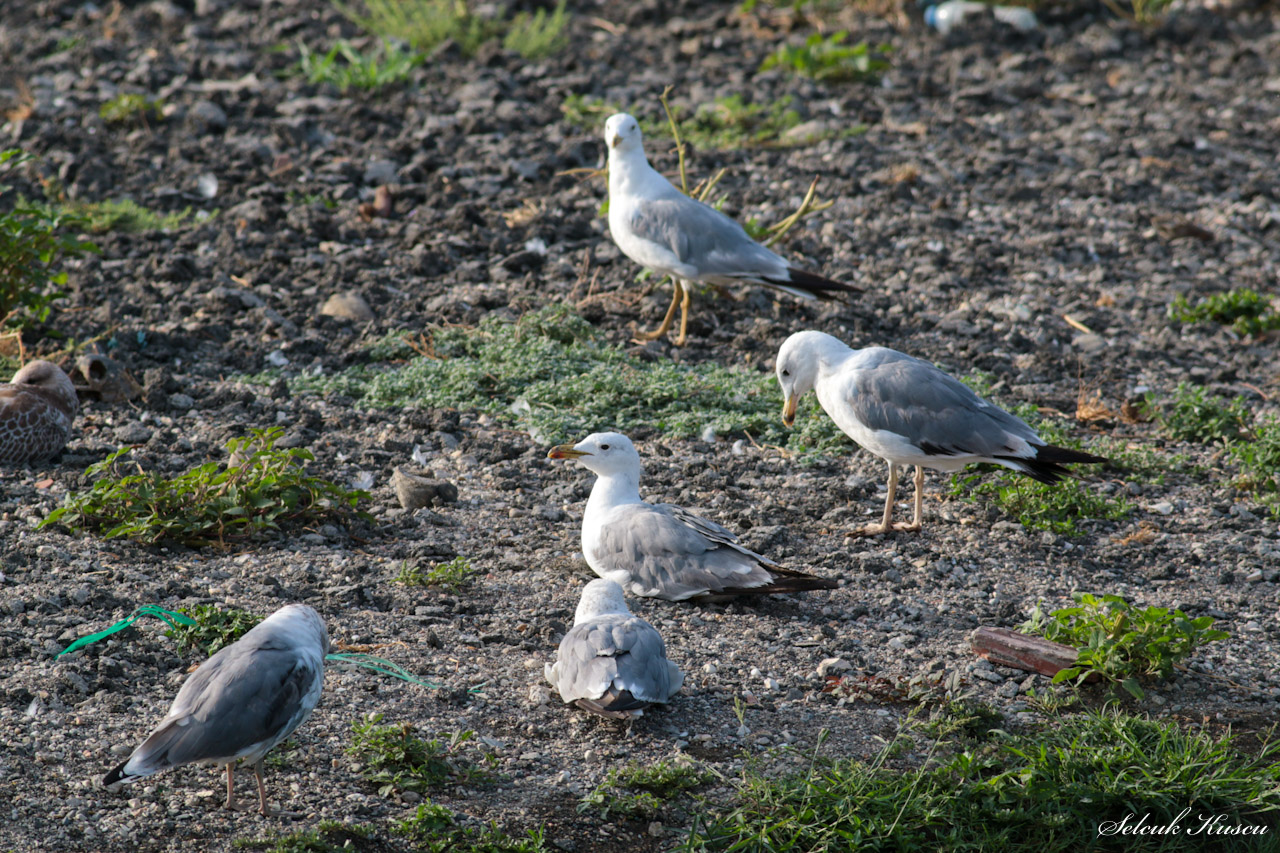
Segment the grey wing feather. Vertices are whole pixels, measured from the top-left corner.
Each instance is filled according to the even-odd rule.
[[[262,745],[274,745],[306,719],[319,697],[318,682],[323,678],[323,671],[289,648],[267,646],[245,650],[228,647],[225,652],[233,653],[221,658],[215,655],[191,676],[181,689],[165,721],[140,745],[126,764],[128,775],[141,775],[188,763],[223,759],[250,754]]]
[[[664,703],[679,688],[684,676],[666,658],[665,644],[658,632],[644,620],[632,616],[602,617],[574,626],[560,643],[558,662],[553,669],[555,685],[566,703],[580,699],[597,700],[611,693],[615,704],[606,710],[624,710],[650,703]],[[679,678],[673,683],[673,674]]]
[[[681,262],[693,265],[701,276],[751,277],[761,275],[786,276],[787,264],[783,258],[751,239],[740,224],[705,204],[681,195],[674,198],[647,201],[637,206],[630,219],[629,226],[636,236],[669,248]]]
[[[721,526],[679,508],[666,505],[630,504],[616,508],[603,524],[594,557],[607,569],[627,571],[630,576],[630,591],[637,595],[679,600],[725,589],[762,586],[773,580],[765,566],[776,566],[772,561],[737,544],[735,536]]]
[[[1010,441],[1010,435],[1034,445],[1043,444],[1032,428],[1019,418],[984,400],[958,380],[930,364],[892,350],[877,352],[854,372],[848,398],[859,420],[871,429],[888,431],[904,437],[927,453],[939,455],[976,455],[988,457],[1006,456],[1018,449]]]

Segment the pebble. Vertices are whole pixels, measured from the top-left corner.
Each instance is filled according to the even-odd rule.
[[[1168,516],[1172,514],[1174,510],[1174,507],[1172,503],[1168,501],[1161,501],[1151,506],[1152,511],[1162,516]]]
[[[372,321],[376,316],[365,298],[358,292],[352,290],[332,295],[325,301],[320,310],[321,315],[359,323],[366,323]]]
[[[836,657],[822,659],[817,668],[818,675],[825,677],[831,674],[850,671],[853,667],[849,663],[842,658]]]
[[[187,411],[194,407],[195,403],[194,399],[189,395],[181,393],[177,393],[169,396],[168,403],[171,408],[181,411]]]
[[[458,490],[456,486],[446,481],[424,477],[407,471],[400,467],[396,467],[391,478],[391,484],[402,507],[407,510],[457,503],[458,498]]]
[[[226,112],[216,104],[207,100],[195,101],[189,109],[186,116],[187,123],[190,128],[201,133],[221,133],[227,128],[228,120]]]
[[[125,426],[116,431],[116,435],[117,439],[121,444],[132,445],[144,444],[150,440],[153,434],[152,430],[139,423],[134,423]]]

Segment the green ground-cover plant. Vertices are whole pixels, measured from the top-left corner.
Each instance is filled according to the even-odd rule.
[[[365,825],[354,825],[331,820],[321,820],[314,830],[300,830],[287,834],[275,832],[266,837],[255,839],[236,839],[233,843],[233,849],[259,851],[266,853],[361,853],[365,851],[386,851],[386,847],[377,840],[373,827]]]
[[[94,244],[68,235],[67,230],[80,230],[85,223],[67,211],[55,211],[32,205],[19,198],[0,213],[0,324],[15,323],[19,325],[32,320],[41,322],[47,319],[55,299],[60,295],[59,288],[66,283],[67,273],[57,268],[64,260],[99,251]],[[4,180],[5,174],[33,158],[17,149],[0,150],[0,198],[12,188]]]
[[[542,829],[529,830],[524,837],[509,836],[493,824],[477,829],[457,825],[453,812],[428,800],[420,805],[413,817],[395,823],[394,832],[412,843],[414,853],[542,853],[547,850]]]
[[[299,61],[290,69],[314,84],[327,83],[334,85],[344,94],[352,87],[371,91],[402,82],[410,76],[414,68],[426,61],[426,54],[404,47],[393,39],[383,39],[372,49],[362,52],[345,40],[337,41],[326,54],[314,51],[302,43],[298,43]]]
[[[227,442],[231,460],[226,466],[211,461],[171,479],[155,472],[122,473],[130,448],[122,448],[85,471],[94,484],[88,491],[69,493],[62,506],[52,512],[39,526],[61,525],[75,531],[94,532],[105,538],[127,538],[147,544],[172,541],[193,546],[216,544],[220,546],[277,531],[286,525],[348,519],[360,500],[369,498],[365,491],[346,489],[330,481],[306,474],[305,465],[315,459],[309,451],[300,448],[278,449],[274,446],[284,433],[280,427],[251,430],[250,435]]]
[[[1271,299],[1247,287],[1207,296],[1192,305],[1185,295],[1178,295],[1166,310],[1170,319],[1182,324],[1191,324],[1212,322],[1231,326],[1239,335],[1257,335],[1270,330],[1280,329],[1280,312],[1273,310]]]
[[[495,781],[496,758],[476,741],[472,731],[458,731],[451,734],[434,734],[425,738],[415,735],[413,725],[408,723],[381,725],[381,714],[373,714],[353,723],[353,742],[347,751],[361,762],[364,778],[377,785],[381,796],[407,791],[423,794],[433,790],[460,785],[486,784]]]
[[[1047,639],[1075,647],[1079,651],[1076,664],[1056,674],[1053,683],[1074,679],[1078,685],[1093,674],[1122,687],[1137,699],[1144,696],[1140,681],[1145,678],[1168,678],[1176,665],[1207,643],[1228,638],[1229,633],[1212,628],[1215,619],[1207,616],[1191,618],[1182,611],[1151,606],[1142,608],[1130,604],[1121,596],[1075,593],[1076,605],[1045,613],[1037,603],[1029,620],[1020,627],[1022,632],[1042,635]]]
[[[812,33],[802,45],[782,44],[761,63],[760,70],[765,71],[775,68],[782,68],[813,79],[831,82],[859,80],[873,80],[883,71],[889,69],[889,62],[883,57],[891,51],[887,45],[870,46],[865,40],[851,45],[845,43],[849,35],[848,31],[843,30],[824,36],[820,33]]]
[[[1193,385],[1181,382],[1168,399],[1162,400],[1154,394],[1147,394],[1146,411],[1153,413],[1165,434],[1176,440],[1207,443],[1240,437],[1253,418],[1246,401],[1238,397],[1233,400],[1225,400],[1213,394],[1203,386]]]
[[[579,812],[596,812],[602,820],[611,816],[629,818],[652,817],[658,815],[667,803],[712,780],[716,776],[691,760],[675,760],[663,759],[650,764],[633,761],[623,767],[610,769],[604,780],[581,800],[578,807]]]
[[[76,223],[81,230],[96,233],[114,232],[137,233],[159,230],[176,230],[216,215],[217,211],[195,211],[189,206],[177,211],[159,213],[139,204],[131,199],[108,200],[95,202],[69,199],[61,182],[55,179],[44,181],[43,192],[45,197],[43,201],[19,200],[31,208],[43,211],[50,216],[62,216]]]
[[[1197,853],[1275,853],[1280,796],[1280,741],[1268,735],[1256,755],[1238,752],[1232,738],[1179,730],[1177,724],[1105,712],[1065,718],[1046,729],[1015,732],[989,730],[977,736],[917,744],[911,723],[869,763],[814,757],[808,771],[780,778],[747,769],[732,800],[701,818],[678,849],[686,851],[804,851],[812,853],[947,851],[951,853]],[[1198,816],[1222,815],[1222,822],[1270,830],[1265,835],[1231,836],[1206,834]],[[1126,815],[1131,826],[1145,813],[1145,825],[1162,826],[1181,820],[1182,832],[1141,837],[1117,831]],[[891,766],[904,742],[927,757],[917,766]]]
[[[195,621],[194,625],[175,624],[165,632],[165,636],[175,639],[178,652],[199,648],[209,656],[239,639],[245,633],[262,621],[262,617],[240,610],[221,610],[213,605],[200,605],[179,611]]]
[[[476,573],[467,558],[460,556],[444,563],[434,562],[424,569],[420,564],[410,564],[407,560],[403,562],[395,581],[408,586],[429,587],[437,587],[458,591],[471,583]]]
[[[540,441],[566,440],[608,427],[627,431],[647,426],[673,437],[694,437],[709,429],[719,435],[750,435],[757,441],[778,444],[798,453],[852,448],[811,396],[802,404],[796,430],[786,431],[780,420],[781,398],[773,375],[712,364],[691,365],[664,360],[646,361],[613,346],[582,317],[561,306],[551,306],[528,314],[514,324],[490,317],[472,329],[452,327],[434,331],[429,344],[433,357],[420,356],[398,365],[367,364],[328,377],[300,376],[289,381],[295,393],[341,393],[369,406],[475,409],[528,430]],[[249,381],[270,381],[274,377],[260,376]]]
[[[466,0],[360,0],[350,3],[334,0],[334,5],[348,18],[369,32],[387,38],[403,39],[419,52],[428,52],[447,40],[453,40],[466,55],[474,54],[487,40],[500,39],[506,48],[518,52],[526,58],[535,60],[554,54],[567,44],[566,29],[569,17],[565,0],[561,0],[552,12],[540,10],[533,14],[520,13],[508,19],[504,11],[496,17],[477,14]]]
[[[163,102],[138,93],[122,93],[103,103],[99,110],[100,117],[109,125],[137,124],[144,124],[150,121],[158,121],[162,119]]]

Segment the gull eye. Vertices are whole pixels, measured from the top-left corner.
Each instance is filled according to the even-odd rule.
[[[782,370],[782,374],[785,378],[790,376],[790,371],[786,369]]]
[[[603,444],[599,446],[601,450],[605,451],[609,450],[610,446],[607,444]]]

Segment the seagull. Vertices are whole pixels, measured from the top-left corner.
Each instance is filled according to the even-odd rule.
[[[792,334],[780,347],[775,370],[784,396],[783,423],[792,426],[800,397],[814,389],[821,406],[837,425],[860,446],[889,463],[888,492],[882,521],[848,535],[880,535],[892,530],[920,530],[924,467],[952,473],[971,463],[992,463],[1010,468],[1045,483],[1056,483],[1069,473],[1062,463],[1101,463],[1109,460],[1085,452],[1049,445],[1023,420],[980,398],[960,381],[930,364],[884,346],[854,350],[831,335],[811,330]],[[891,523],[900,465],[915,465],[915,499],[912,523]]]
[[[71,427],[78,410],[78,399],[70,378],[56,365],[48,361],[35,360],[22,367],[13,377],[11,383],[0,385],[0,464],[22,464],[48,458],[60,452],[69,438]]]
[[[631,440],[618,432],[592,434],[575,445],[559,445],[547,453],[551,459],[572,459],[598,475],[587,503],[582,526],[582,547],[587,563],[598,576],[614,581],[632,595],[678,601],[692,599],[719,600],[741,595],[780,593],[837,588],[835,581],[781,568],[773,561],[738,544],[736,535],[720,525],[678,506],[646,503],[639,497],[640,458]]]
[[[674,344],[685,345],[691,292],[686,283],[697,282],[719,285],[751,283],[770,287],[807,300],[843,292],[861,292],[856,288],[791,266],[785,259],[752,239],[741,225],[719,211],[682,193],[648,164],[639,124],[631,115],[619,113],[606,120],[604,137],[608,146],[609,228],[614,240],[623,253],[642,266],[672,277],[674,284],[673,299],[658,330],[637,336],[644,340],[655,340],[669,331],[677,304],[681,306],[680,333]]]
[[[677,666],[667,659],[665,644],[657,630],[646,621],[631,614],[625,602],[622,587],[612,580],[596,579],[586,585],[576,611],[574,625],[560,642],[556,663],[544,665],[544,675],[564,701],[601,716],[621,720],[638,718],[650,705],[665,703],[680,690],[684,676]]]
[[[104,776],[103,786],[129,783],[158,772],[188,764],[225,765],[227,782],[226,809],[236,809],[232,767],[238,758],[253,764],[258,786],[260,814],[270,816],[262,773],[264,756],[308,718],[320,698],[329,639],[323,620],[311,607],[296,604],[284,606],[232,644],[218,651],[185,680],[167,715],[127,760]]]

